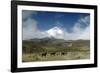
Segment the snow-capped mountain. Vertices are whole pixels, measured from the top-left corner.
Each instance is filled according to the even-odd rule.
[[[64,30],[58,27],[54,27],[46,31],[47,35],[48,33],[48,37],[53,37],[58,39],[62,39],[64,35]]]

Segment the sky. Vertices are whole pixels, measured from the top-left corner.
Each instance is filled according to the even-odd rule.
[[[22,22],[23,36],[23,40],[37,38],[43,38],[52,36],[59,39],[71,40],[84,39],[90,39],[90,14],[88,13],[78,13],[72,12],[74,13],[70,12],[57,12],[39,11],[27,10],[23,10],[22,13]]]

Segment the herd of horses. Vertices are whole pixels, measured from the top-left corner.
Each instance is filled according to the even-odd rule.
[[[60,56],[65,55],[68,53],[66,52],[54,52],[50,53],[45,52],[40,54],[42,57],[45,57],[49,54],[51,56],[55,56],[62,55]]]

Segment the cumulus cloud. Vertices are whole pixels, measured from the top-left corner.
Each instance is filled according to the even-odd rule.
[[[33,13],[36,14],[36,12],[32,11],[33,12],[29,11],[30,12],[25,11],[24,13],[23,11],[23,17],[21,18],[26,19],[27,17],[27,20],[23,21],[22,25],[23,23],[23,40],[37,38],[51,37],[51,36],[56,38],[59,39],[71,40],[86,39],[90,39],[90,16],[86,16],[82,18],[79,19],[74,25],[71,29],[72,32],[68,32],[65,28],[60,28],[57,26],[54,27],[50,29],[46,30],[43,31],[39,30],[37,24],[38,26],[38,22],[32,18],[31,17],[31,16]],[[83,25],[87,26],[83,28]]]

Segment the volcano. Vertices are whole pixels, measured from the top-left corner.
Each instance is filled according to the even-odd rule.
[[[62,29],[58,27],[54,27],[46,31],[47,35],[48,33],[48,37],[53,37],[58,39],[62,39],[64,35],[64,33],[63,29]]]

